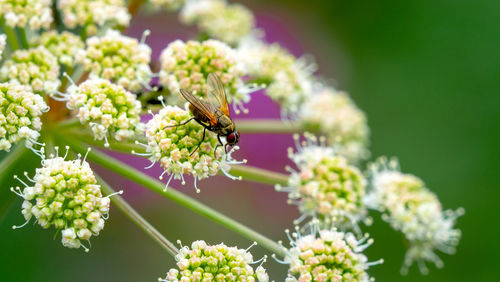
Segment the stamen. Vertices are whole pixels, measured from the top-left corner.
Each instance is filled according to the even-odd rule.
[[[148,29],[144,30],[144,31],[141,37],[140,44],[144,44],[146,39],[151,33],[152,32]]]
[[[257,245],[257,242],[255,241],[244,251],[247,252],[252,248],[252,247]]]
[[[70,76],[65,72],[64,71],[63,76],[67,78],[70,83],[75,86],[77,85],[75,83]]]
[[[275,254],[272,254],[272,258],[277,262],[281,264],[289,264],[283,260],[278,259]]]
[[[106,135],[104,136],[105,142],[104,147],[108,148],[110,145],[108,141],[108,139]]]
[[[106,196],[106,198],[109,198],[115,195],[122,195],[123,194],[123,190],[121,190],[116,192],[115,192]]]
[[[144,169],[150,169],[151,168],[155,165],[156,161],[154,161],[148,166],[144,167]]]
[[[164,101],[164,97],[163,96],[159,96],[158,99],[164,108],[166,107],[166,105]]]
[[[31,218],[29,218],[29,219],[24,222],[26,223],[23,223],[23,224],[19,226],[14,225],[13,224],[12,229],[16,230],[14,229],[18,229],[24,227],[26,225],[27,225]]]
[[[181,184],[184,185],[186,184],[184,183],[186,183],[184,179],[184,175],[182,174],[180,174],[181,180],[182,180]]]
[[[173,179],[174,175],[173,173],[172,173],[169,178],[167,182],[163,191],[165,191],[163,192],[167,191],[168,186],[172,179]]]
[[[149,153],[138,153],[134,150],[132,150],[131,153],[138,156],[148,157],[152,156],[152,153],[148,152]]]
[[[87,150],[87,151],[82,161],[82,165],[84,161],[85,162],[89,152],[91,151],[91,147],[90,146]]]
[[[10,188],[11,192],[12,192],[19,196],[20,197],[24,198],[24,196],[20,189],[20,187],[15,187],[17,188],[12,187]]]
[[[29,187],[29,185],[28,185],[23,181],[16,175],[14,175],[15,180],[16,179],[24,185],[26,186],[24,187]]]
[[[28,176],[28,172],[25,171],[24,174],[28,181],[35,183],[37,181],[33,181],[35,180],[33,179]]]
[[[166,171],[165,169],[159,177],[160,181],[161,180],[163,179],[163,175],[167,173],[167,169]]]
[[[71,148],[69,146],[65,146],[66,152],[63,158],[65,160],[69,152],[69,148]]]
[[[267,259],[267,255],[264,255],[262,258],[256,261],[249,263],[251,264],[255,264],[260,263],[260,264],[259,266],[263,264]]]
[[[194,178],[194,187],[196,191],[196,193],[200,193],[201,192],[199,188],[198,190],[197,183],[197,177],[196,176],[192,177]]]

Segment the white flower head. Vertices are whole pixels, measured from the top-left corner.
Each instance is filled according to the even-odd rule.
[[[242,38],[250,33],[254,26],[255,20],[251,11],[242,5],[237,3],[229,4],[224,0],[206,0],[192,1],[188,0],[181,11],[180,17],[183,22],[187,24],[196,24],[200,30],[206,32],[209,36],[220,40],[232,45],[236,45]]]
[[[42,160],[42,167],[37,169],[34,178],[29,178],[26,172],[26,182],[15,176],[26,188],[22,189],[18,187],[10,189],[24,200],[22,213],[27,221],[21,226],[13,226],[14,229],[24,227],[33,216],[39,225],[46,229],[52,226],[57,230],[61,230],[62,244],[69,248],[83,248],[88,251],[82,241],[88,241],[91,236],[97,236],[104,226],[105,220],[108,216],[110,202],[107,198],[102,196],[100,188],[93,173],[85,159],[65,160],[67,154],[63,157],[51,156],[47,159]]]
[[[53,20],[51,7],[52,1],[48,0],[13,1],[11,0],[0,0],[0,18],[3,17],[7,25],[13,28],[15,27],[19,27],[23,28],[27,26],[34,30],[37,30],[43,28],[49,28]]]
[[[75,66],[75,57],[77,53],[82,51],[85,46],[80,37],[70,32],[66,31],[59,33],[53,30],[43,32],[39,40],[39,44],[43,46],[55,56],[56,56],[60,64],[70,68]]]
[[[338,91],[329,87],[322,87],[322,89],[314,92],[301,106],[298,115],[300,123],[307,129],[318,131],[328,137],[328,141],[331,146],[335,147],[338,153],[343,156],[354,162],[365,159],[369,156],[369,152],[367,148],[369,133],[369,129],[367,124],[366,115],[356,106],[347,93]]]
[[[287,235],[290,241],[290,248],[286,249],[286,254],[283,263],[291,265],[288,272],[289,276],[286,281],[366,281],[364,282],[372,281],[366,271],[371,266],[383,263],[382,259],[369,263],[367,258],[362,252],[373,243],[373,239],[369,239],[367,233],[363,238],[359,240],[351,233],[339,232],[335,230],[318,230],[315,225],[311,234],[304,235],[297,231],[291,234],[286,230]]]
[[[380,158],[370,166],[371,188],[365,200],[366,204],[371,208],[379,210],[382,214],[382,218],[389,223],[396,230],[402,231],[409,243],[409,248],[406,254],[401,273],[406,273],[413,262],[417,261],[421,272],[425,274],[428,270],[424,262],[428,261],[433,262],[438,268],[443,266],[442,260],[435,254],[436,250],[453,255],[461,237],[461,231],[454,227],[457,218],[464,214],[464,209],[460,208],[454,211],[448,210],[443,211],[437,196],[425,187],[423,181],[413,175],[400,172],[397,160],[393,159],[389,161],[385,158]]]
[[[0,80],[15,82],[24,85],[30,86],[33,92],[40,94],[51,94],[55,92],[60,83],[59,78],[59,65],[56,57],[49,52],[45,47],[41,46],[35,48],[31,48],[26,50],[18,50],[12,53],[10,59],[6,61],[0,69]]]
[[[185,42],[177,40],[169,44],[162,52],[160,58],[161,63],[160,80],[161,84],[165,85],[173,95],[177,95],[181,88],[190,91],[199,98],[206,99],[207,91],[207,78],[210,73],[216,74],[221,80],[226,90],[228,102],[232,102],[234,108],[237,113],[239,112],[238,107],[246,111],[243,107],[243,103],[249,102],[250,98],[249,92],[255,91],[244,84],[241,78],[244,74],[243,70],[238,63],[237,57],[235,51],[228,45],[220,41],[211,39],[202,42],[194,41],[189,41]]]
[[[104,36],[96,36],[88,38],[86,42],[87,48],[77,56],[77,61],[83,64],[84,68],[92,74],[112,81],[122,86],[131,91],[136,92],[147,86],[152,76],[149,65],[151,58],[151,48],[144,43],[145,38],[149,33],[148,29],[144,32],[143,39],[140,43],[137,39],[122,35],[117,30],[108,30]]]
[[[194,120],[189,120],[194,117],[187,111],[176,106],[167,105],[156,114],[153,117],[146,125],[145,133],[147,138],[146,151],[149,158],[153,164],[158,162],[165,171],[160,178],[161,180],[164,174],[171,174],[166,187],[172,179],[181,179],[184,185],[184,175],[192,175],[195,181],[195,188],[199,193],[196,181],[216,175],[220,171],[232,179],[239,180],[239,178],[229,175],[230,164],[237,164],[246,162],[246,160],[240,161],[235,161],[230,155],[240,147],[235,146],[227,153],[224,152],[224,146],[220,145],[216,134],[210,131],[206,130]]]
[[[34,94],[28,86],[20,85],[16,83],[0,83],[0,150],[9,151],[12,145],[23,139],[27,140],[26,144],[29,148],[39,138],[42,124],[40,116],[49,109],[42,97],[38,94]]]
[[[127,27],[129,24],[131,16],[128,12],[126,4],[124,0],[58,0],[57,6],[61,13],[64,24],[69,28],[75,28],[79,26],[84,27],[88,35],[93,35],[97,34],[98,28],[106,25],[114,27]]]
[[[281,106],[283,117],[294,117],[297,113],[300,107],[310,96],[315,88],[317,83],[313,75],[316,69],[316,65],[309,56],[305,56],[297,59],[285,49],[276,44],[267,44],[258,38],[256,34],[245,38],[238,47],[238,55],[242,62],[246,72],[254,79],[260,80],[267,85],[266,94]]]
[[[306,141],[299,143],[299,135],[293,136],[296,142],[297,152],[289,148],[289,158],[295,163],[297,170],[289,169],[291,173],[286,187],[276,186],[276,190],[289,192],[289,202],[298,206],[302,216],[294,223],[298,224],[307,217],[318,218],[322,227],[331,225],[345,229],[353,229],[360,234],[358,225],[360,221],[370,222],[367,216],[367,209],[363,202],[365,191],[366,182],[361,172],[355,167],[349,164],[345,158],[336,154],[334,149],[325,146],[324,139],[320,138],[319,143],[315,136],[305,134]]]
[[[53,98],[57,100],[67,101],[67,107],[72,110],[76,110],[77,116],[82,124],[86,124],[90,125],[95,138],[99,140],[105,140],[105,146],[109,145],[107,137],[109,135],[118,141],[126,140],[142,132],[143,127],[140,121],[140,117],[141,105],[134,94],[128,91],[121,86],[113,83],[108,80],[95,77],[91,77],[79,85],[71,85],[67,90],[67,94],[58,93],[59,96],[54,95]]]
[[[179,269],[170,269],[165,278],[158,281],[252,281],[267,282],[269,278],[262,264],[266,259],[266,257],[254,262],[252,256],[248,249],[239,249],[236,247],[229,247],[222,243],[215,245],[208,245],[203,239],[192,243],[191,248],[184,245],[176,256],[177,265]],[[255,270],[250,264],[261,263]]]

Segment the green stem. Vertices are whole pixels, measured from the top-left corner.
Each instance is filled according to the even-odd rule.
[[[21,44],[24,50],[29,48],[29,45],[25,29],[25,28],[20,27],[22,28],[18,28],[20,37]]]
[[[278,119],[251,119],[247,120],[236,120],[235,124],[238,130],[243,133],[267,133],[280,134],[301,133],[305,131],[297,122],[284,122]]]
[[[2,19],[0,23],[3,29],[3,30],[7,37],[7,41],[9,46],[10,46],[11,51],[15,51],[19,49],[20,47],[18,41],[17,36],[14,30],[6,24],[5,25],[5,21]]]
[[[91,151],[86,158],[149,189],[180,204],[181,205],[192,210],[225,227],[247,238],[256,242],[265,248],[281,256],[285,256],[285,251],[280,245],[275,242],[251,229],[228,217],[197,201],[171,188],[166,190],[163,183],[125,164],[97,151]],[[70,138],[66,138],[65,141],[71,146],[73,150],[80,152],[82,154],[86,153],[86,148]]]
[[[248,180],[261,183],[273,185],[278,184],[282,185],[286,185],[288,180],[288,176],[284,174],[278,173],[255,167],[243,165],[232,165],[230,171],[232,175],[237,176],[241,176],[244,180]]]
[[[102,190],[105,195],[109,195],[116,194],[110,197],[111,202],[115,205],[131,220],[154,240],[158,243],[168,252],[173,256],[177,255],[179,251],[174,244],[167,239],[147,221],[135,210],[119,195],[112,189],[110,185],[105,182],[101,177],[97,176],[98,183],[100,184]]]

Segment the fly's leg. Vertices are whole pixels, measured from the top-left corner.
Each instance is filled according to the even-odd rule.
[[[195,120],[194,116],[193,118],[191,118],[186,121],[179,124],[168,126],[166,126],[162,129],[168,128],[181,126],[185,125],[193,120]]]
[[[204,127],[203,133],[203,137],[202,137],[201,141],[200,141],[195,149],[190,155],[191,156],[196,152],[204,140],[205,138],[206,129],[208,128]]]
[[[218,147],[220,146],[224,146],[220,138],[220,135],[217,135],[218,142],[219,142],[215,148],[214,151],[214,157],[217,158],[216,154],[217,150]]]

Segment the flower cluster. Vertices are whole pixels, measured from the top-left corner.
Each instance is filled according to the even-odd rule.
[[[71,85],[68,89],[68,94],[65,94],[61,100],[66,100],[68,109],[77,110],[77,116],[82,124],[89,124],[96,139],[100,140],[105,139],[106,141],[105,145],[108,146],[107,135],[109,134],[116,140],[121,141],[130,138],[141,131],[140,117],[141,105],[134,94],[128,91],[121,86],[113,83],[107,80],[93,77],[78,85]]]
[[[175,11],[181,8],[183,5],[185,1],[186,0],[150,0],[151,5],[155,8],[160,9],[165,9],[171,11]]]
[[[286,231],[289,236],[291,248],[287,250],[285,258],[285,263],[290,264],[289,272],[289,276],[285,281],[344,281],[371,281],[369,276],[366,271],[370,266],[382,263],[383,261],[368,262],[366,256],[361,252],[374,242],[366,236],[362,240],[357,240],[353,234],[349,233],[338,232],[334,230],[325,230],[315,231],[311,234],[303,236],[298,233],[294,233],[290,236],[288,230]]]
[[[206,33],[211,37],[221,40],[229,44],[235,45],[245,36],[249,34],[253,28],[255,20],[252,12],[240,4],[229,4],[224,0],[207,0],[193,1],[188,0],[181,11],[181,21],[187,24],[197,24],[198,28]]]
[[[346,157],[352,161],[356,161],[367,158],[369,154],[367,147],[369,131],[365,114],[358,108],[350,98],[347,93],[337,91],[332,88],[326,87],[314,94],[302,104],[299,114],[299,119],[303,126],[311,130],[318,131],[327,136],[330,144],[336,148],[337,153]]]
[[[90,35],[94,35],[98,33],[98,28],[107,25],[118,27],[125,27],[129,25],[131,16],[129,14],[124,0],[59,0],[57,2],[57,6],[61,13],[64,24],[69,28],[75,28],[79,26],[84,27],[87,34]]]
[[[314,136],[306,135],[306,141],[299,145],[299,136],[295,134],[297,153],[289,148],[289,158],[297,165],[298,171],[293,170],[289,178],[287,187],[276,186],[277,191],[285,191],[289,193],[289,202],[298,205],[302,215],[297,224],[308,216],[317,218],[328,226],[333,226],[345,228],[353,228],[358,231],[358,222],[366,219],[367,211],[363,201],[365,194],[365,181],[361,173],[356,167],[349,165],[344,157],[336,155],[332,148],[326,147],[323,139],[319,144]]]
[[[237,63],[237,57],[235,51],[230,47],[224,43],[216,40],[207,40],[202,42],[192,41],[184,42],[180,40],[176,40],[168,45],[162,52],[160,58],[161,62],[160,81],[163,85],[166,85],[171,93],[178,93],[180,88],[191,91],[197,96],[201,98],[206,98],[207,88],[207,78],[209,73],[213,73],[217,74],[228,91],[227,95],[231,102],[241,106],[241,102],[248,102],[250,98],[246,90],[240,77],[244,74],[242,69]]]
[[[2,59],[2,54],[6,46],[6,35],[4,34],[0,34],[0,62]]]
[[[223,243],[216,245],[209,245],[202,240],[192,242],[191,248],[186,246],[182,247],[176,257],[177,265],[179,269],[170,269],[165,279],[158,279],[161,281],[257,281],[266,282],[270,279],[265,269],[260,265],[254,270],[250,264],[254,264],[259,262],[254,262],[251,253],[244,249],[239,249],[236,247],[228,247]],[[266,261],[264,257],[261,261]]]
[[[453,227],[457,218],[465,212],[461,207],[455,211],[449,210],[444,211],[436,195],[426,188],[422,180],[410,174],[400,173],[398,161],[394,160],[388,161],[382,157],[370,167],[372,189],[367,196],[366,201],[367,205],[383,213],[382,218],[390,224],[393,228],[402,232],[410,243],[401,272],[406,273],[413,262],[417,261],[422,273],[428,273],[424,261],[431,261],[438,267],[442,267],[443,263],[435,253],[436,249],[449,254],[454,252],[461,236],[460,230]]]
[[[117,30],[108,30],[104,36],[100,37],[96,36],[89,38],[86,42],[87,46],[85,51],[80,52],[77,56],[77,61],[82,63],[85,69],[92,74],[102,78],[111,80],[127,89],[135,92],[141,89],[149,83],[152,73],[149,66],[151,55],[151,51],[150,47],[134,38],[121,35]],[[147,35],[149,31],[144,32]]]
[[[0,19],[2,18],[9,27],[19,27],[23,28],[27,25],[32,29],[37,30],[41,28],[48,28],[53,20],[51,7],[52,1],[48,0],[36,0],[24,1],[0,0]]]
[[[46,229],[52,226],[61,232],[63,246],[70,248],[78,248],[82,247],[87,251],[89,250],[82,244],[81,240],[89,240],[92,235],[97,236],[103,228],[109,211],[110,203],[109,197],[102,197],[100,186],[96,184],[96,179],[87,162],[79,159],[70,161],[62,157],[52,157],[42,161],[42,168],[37,168],[35,176],[31,179],[25,174],[28,180],[33,183],[31,187],[18,178],[26,186],[22,191],[19,187],[10,189],[23,198],[22,211],[27,224],[34,215],[36,222],[42,227]],[[13,226],[14,230],[23,226]]]
[[[316,68],[314,64],[310,63],[306,57],[298,59],[277,44],[266,44],[259,39],[249,35],[240,45],[238,49],[239,55],[244,65],[245,69],[252,78],[261,80],[268,85],[266,92],[268,96],[281,105],[284,114],[295,114],[306,99],[312,93],[316,83],[312,75]]]
[[[148,156],[153,163],[159,162],[165,173],[171,174],[166,186],[173,178],[181,179],[184,185],[184,174],[191,175],[194,177],[196,190],[199,191],[196,185],[196,181],[215,175],[220,170],[226,174],[230,178],[237,179],[228,174],[230,164],[240,163],[231,159],[231,152],[237,149],[237,146],[232,149],[230,153],[221,153],[223,147],[219,145],[219,150],[215,151],[218,141],[216,135],[209,131],[205,131],[203,127],[194,120],[189,121],[193,116],[187,111],[175,106],[168,105],[155,114],[153,117],[146,125],[147,148]]]
[[[24,138],[27,139],[27,146],[31,147],[32,143],[38,139],[42,124],[40,118],[43,112],[47,111],[48,107],[41,96],[33,93],[27,86],[20,85],[13,83],[0,83],[0,150],[4,150],[9,151],[12,145]]]
[[[29,85],[33,91],[38,94],[50,94],[55,92],[60,84],[59,78],[59,65],[56,57],[49,52],[45,47],[41,46],[35,48],[31,48],[26,50],[17,50],[11,55],[10,59],[6,61],[0,69],[0,80],[15,82],[25,85]]]
[[[43,32],[39,40],[39,44],[43,46],[53,54],[58,59],[59,63],[69,68],[75,67],[75,56],[79,51],[83,50],[85,46],[80,37],[70,32],[64,31],[61,34],[54,30]]]

